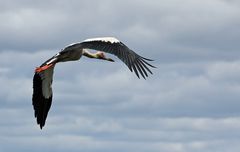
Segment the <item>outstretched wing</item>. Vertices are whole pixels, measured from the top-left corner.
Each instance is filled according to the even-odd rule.
[[[35,74],[33,78],[33,91],[32,102],[35,113],[35,116],[37,120],[37,124],[39,124],[41,129],[45,124],[46,118],[52,103],[52,84],[54,65],[46,70],[43,71],[39,73],[35,72]]]
[[[141,74],[143,78],[148,77],[148,72],[152,74],[152,73],[148,66],[155,68],[155,67],[147,62],[148,61],[153,61],[153,60],[145,58],[139,55],[130,49],[124,44],[117,39],[112,37],[102,37],[104,38],[99,38],[87,39],[80,43],[79,44],[82,48],[91,49],[102,51],[108,53],[114,54],[115,55],[127,65],[130,70],[130,71],[134,71],[138,77],[139,79],[139,73]]]

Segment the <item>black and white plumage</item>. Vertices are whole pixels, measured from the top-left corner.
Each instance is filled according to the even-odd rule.
[[[39,67],[36,68],[33,80],[33,91],[32,102],[35,113],[35,116],[37,120],[37,124],[39,124],[41,129],[45,124],[46,119],[50,108],[52,103],[52,88],[53,74],[54,68],[56,63],[61,62],[80,60],[81,56],[83,55],[90,58],[103,59],[101,60],[114,61],[111,59],[106,57],[103,52],[110,53],[117,56],[121,60],[127,65],[131,72],[133,70],[139,79],[141,75],[145,79],[148,75],[148,73],[153,74],[149,68],[150,67],[156,68],[147,62],[153,60],[145,58],[137,54],[117,39],[112,37],[103,37],[99,38],[87,39],[79,43],[75,43],[70,45],[66,47],[61,51],[45,62]],[[93,54],[87,51],[87,49],[98,50],[98,53]]]

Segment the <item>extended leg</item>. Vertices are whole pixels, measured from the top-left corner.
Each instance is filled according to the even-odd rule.
[[[41,67],[37,67],[35,70],[35,72],[39,73],[43,71],[48,69],[49,68],[53,66],[53,64],[48,64],[50,65],[46,65]]]

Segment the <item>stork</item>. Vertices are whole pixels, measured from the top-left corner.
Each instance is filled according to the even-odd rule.
[[[141,75],[145,79],[148,75],[148,73],[153,74],[149,68],[149,67],[156,68],[146,61],[153,61],[153,60],[145,58],[139,55],[127,47],[127,46],[117,39],[113,37],[102,37],[100,38],[95,38],[87,39],[81,42],[72,44],[67,46],[61,51],[46,61],[39,67],[35,68],[35,73],[33,79],[33,91],[32,102],[34,110],[34,113],[38,126],[39,124],[41,129],[45,124],[48,113],[52,103],[52,99],[53,95],[52,89],[53,73],[55,65],[60,62],[63,62],[79,60],[81,56],[85,56],[89,58],[99,59],[114,62],[114,60],[106,57],[105,53],[109,53],[115,55],[127,65],[131,72],[134,71],[139,79]],[[87,49],[96,50],[98,51],[95,53],[90,53]]]

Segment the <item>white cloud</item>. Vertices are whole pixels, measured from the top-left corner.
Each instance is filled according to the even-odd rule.
[[[54,1],[56,0],[33,2],[28,0],[18,1],[11,0],[6,2],[0,2],[0,19],[4,21],[0,29],[0,99],[1,103],[0,112],[0,151],[104,151],[173,151],[182,152],[239,151],[239,136],[238,131],[240,127],[239,108],[240,89],[239,76],[239,32],[238,28],[239,16],[239,3],[235,1],[214,0],[210,1],[175,0],[147,1],[140,0],[115,2],[109,0],[92,2],[86,1]],[[115,58],[117,62],[113,63],[105,62],[83,58],[79,61],[59,64],[55,69],[53,88],[54,94],[53,104],[45,126],[41,132],[34,118],[31,102],[32,90],[32,79],[34,68],[56,53],[67,44],[90,37],[114,35],[140,54],[157,60],[151,63],[157,67],[147,80],[139,79],[122,63]]]
[[[208,67],[207,72],[208,75],[211,80],[216,81],[219,83],[229,83],[227,84],[234,86],[232,87],[240,85],[239,84],[239,80],[238,82],[240,75],[240,62],[238,61],[235,61],[231,62],[218,62]]]
[[[157,59],[161,59],[162,62],[166,60],[196,60],[215,59],[220,57],[223,59],[236,58],[239,54],[238,41],[238,35],[239,5],[219,0],[207,1],[194,1],[186,0],[181,2],[176,0],[168,1],[153,1],[149,2],[141,1],[114,2],[106,0],[99,2],[95,1],[93,5],[87,1],[53,1],[32,3],[28,1],[18,2],[12,1],[2,5],[4,8],[0,18],[4,21],[0,33],[5,36],[1,38],[1,51],[7,49],[34,51],[45,49],[53,49],[58,50],[70,43],[83,40],[82,39],[99,36],[116,36],[135,50],[142,51],[147,51],[150,57],[154,55]],[[234,53],[227,53],[229,51]]]

